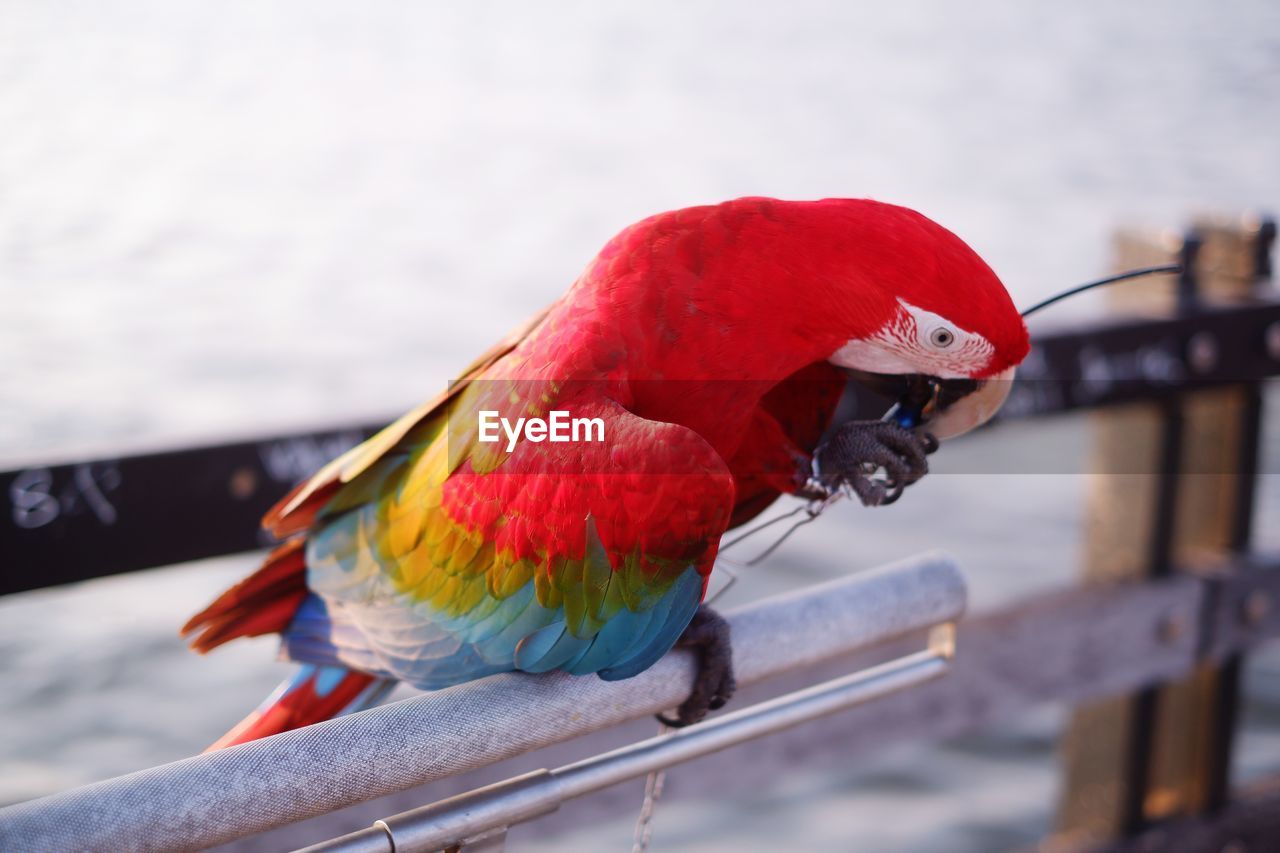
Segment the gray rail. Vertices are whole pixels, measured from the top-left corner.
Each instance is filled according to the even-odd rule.
[[[483,849],[499,849],[494,842],[504,836],[509,826],[554,812],[563,803],[645,775],[811,721],[923,683],[946,673],[954,649],[954,623],[936,627],[927,649],[799,691],[774,698],[679,731],[637,743],[554,770],[543,769],[375,822],[372,827],[307,848],[299,853],[428,853],[454,847],[469,849],[483,839]]]
[[[0,849],[162,849],[207,847],[487,765],[494,762],[673,707],[685,697],[693,676],[692,657],[677,651],[634,679],[611,684],[590,677],[504,675],[420,696],[278,736],[157,767],[0,810]],[[820,663],[889,638],[957,619],[965,607],[965,585],[956,565],[936,553],[760,602],[730,615],[739,681],[745,685]]]

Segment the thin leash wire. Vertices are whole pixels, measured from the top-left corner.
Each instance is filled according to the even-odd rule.
[[[802,504],[797,506],[788,512],[764,522],[740,534],[719,548],[719,553],[722,554],[748,538],[778,523],[786,520],[808,509],[808,505]]]
[[[800,528],[816,520],[826,508],[846,496],[846,490],[842,488],[824,498],[812,500],[795,508],[791,511],[764,522],[742,533],[720,548],[721,554],[752,536],[776,524],[793,518],[803,512],[806,516],[794,522],[762,552],[741,565],[749,567],[755,566],[770,556]]]
[[[795,522],[779,537],[762,552],[745,564],[748,566],[755,566],[764,561],[787,541],[800,528],[815,521],[826,508],[844,496],[842,492],[836,492],[821,501],[812,502],[802,507],[806,513],[805,517]]]

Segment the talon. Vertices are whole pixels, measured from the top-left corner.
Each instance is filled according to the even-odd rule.
[[[864,476],[860,476],[849,483],[851,488],[864,506],[878,506],[883,502],[886,490],[883,482]]]
[[[905,484],[898,482],[893,484],[890,489],[880,501],[879,506],[885,506],[890,505],[897,501],[901,496],[905,487]]]
[[[661,714],[654,715],[663,725],[673,728],[681,728],[701,721],[709,712],[723,707],[736,691],[736,685],[732,665],[732,654],[728,622],[712,609],[704,605],[699,608],[676,644],[694,649],[698,658],[698,669],[693,688],[689,696],[678,708],[674,717]]]
[[[897,501],[906,487],[922,479],[928,471],[927,456],[938,448],[938,440],[930,434],[912,432],[892,422],[873,421],[847,423],[825,444],[815,451],[813,469],[820,487],[830,492],[848,488],[865,506],[885,506]],[[875,475],[881,470],[885,471],[883,478]]]

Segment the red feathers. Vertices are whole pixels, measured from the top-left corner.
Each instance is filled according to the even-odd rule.
[[[192,649],[203,653],[236,637],[255,636],[284,631],[307,593],[306,568],[303,551],[304,539],[295,539],[283,544],[270,553],[261,568],[239,583],[227,590],[205,609],[191,618],[180,631],[184,634],[200,631],[191,641]]]
[[[376,679],[372,676],[348,670],[335,685],[317,685],[323,671],[309,666],[300,673],[301,679],[288,684],[282,696],[269,698],[266,702],[205,750],[207,752],[277,734],[330,719],[338,715],[359,698]]]
[[[983,339],[988,361],[973,366],[973,376],[993,374],[1021,361],[1028,349],[1025,325],[995,274],[966,244],[941,226],[908,209],[853,198],[794,202],[750,198],[656,215],[624,230],[607,245],[563,298],[489,350],[443,393],[331,463],[274,507],[262,522],[274,535],[296,537],[275,550],[257,572],[222,595],[183,628],[201,653],[236,637],[285,632],[308,593],[304,541],[335,565],[370,556],[359,549],[376,549],[387,590],[401,583],[411,550],[416,581],[441,579],[438,605],[469,614],[485,596],[506,596],[530,581],[549,611],[561,608],[566,625],[583,625],[588,614],[604,614],[603,591],[615,588],[585,575],[585,564],[634,573],[639,580],[625,606],[638,612],[682,584],[690,564],[706,577],[725,526],[741,523],[799,484],[806,460],[833,414],[844,379],[827,361],[850,345],[872,342],[908,305]],[[551,404],[606,423],[607,445],[582,444],[570,450],[530,441],[498,466],[481,453],[455,469],[423,449],[454,434],[444,417],[474,419],[486,382],[548,383],[548,391],[513,400]],[[309,663],[286,688],[214,745],[230,745],[324,720],[377,693],[371,676]],[[907,372],[934,373],[938,359],[923,334],[894,352]],[[584,518],[610,565],[585,559]],[[342,539],[338,518],[358,525],[359,537]],[[312,578],[324,598],[324,565],[318,558]],[[550,567],[577,561],[577,576]],[[610,660],[587,658],[596,669],[613,668]],[[341,511],[368,506],[367,518]],[[581,382],[587,391],[568,391],[568,382]],[[381,603],[401,605],[385,590]]]

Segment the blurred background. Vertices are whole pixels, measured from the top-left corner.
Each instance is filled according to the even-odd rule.
[[[1262,208],[1280,202],[1280,6],[1263,0],[1151,3],[741,2],[356,4],[0,3],[0,468],[165,448],[394,416],[431,395],[496,337],[559,294],[614,231],[654,211],[740,196],[866,196],[913,206],[965,237],[999,273],[1020,305],[1106,271],[1111,229],[1136,222],[1180,226],[1193,211]],[[241,556],[0,599],[0,803],[17,801],[196,753],[260,700],[285,672],[268,640],[236,643],[203,660],[183,650],[176,627],[255,561]],[[654,849],[712,850],[797,842],[807,849],[991,850],[1031,843],[1049,830],[1058,792],[1054,749],[1064,710],[1050,707],[1015,723],[938,746],[896,748],[870,766],[778,780],[751,802],[668,801],[656,817]],[[968,570],[978,610],[1074,580],[1080,568],[1082,418],[1005,427],[956,446],[953,468],[920,482],[897,506],[871,511],[842,504],[741,580],[725,602],[746,600],[934,547],[953,552]],[[1280,769],[1280,662],[1273,653],[1251,663],[1246,732],[1238,753],[1244,774]],[[1002,442],[1053,446],[1057,465],[1037,473],[986,472],[962,461]],[[629,817],[545,844],[548,849],[620,849],[631,839]],[[1264,475],[1259,515],[1278,518],[1280,477]],[[1059,325],[1099,309],[1085,297],[1044,317]],[[1280,440],[1273,426],[1264,441],[1264,470],[1275,472]],[[1277,525],[1258,524],[1259,546],[1280,545]]]

